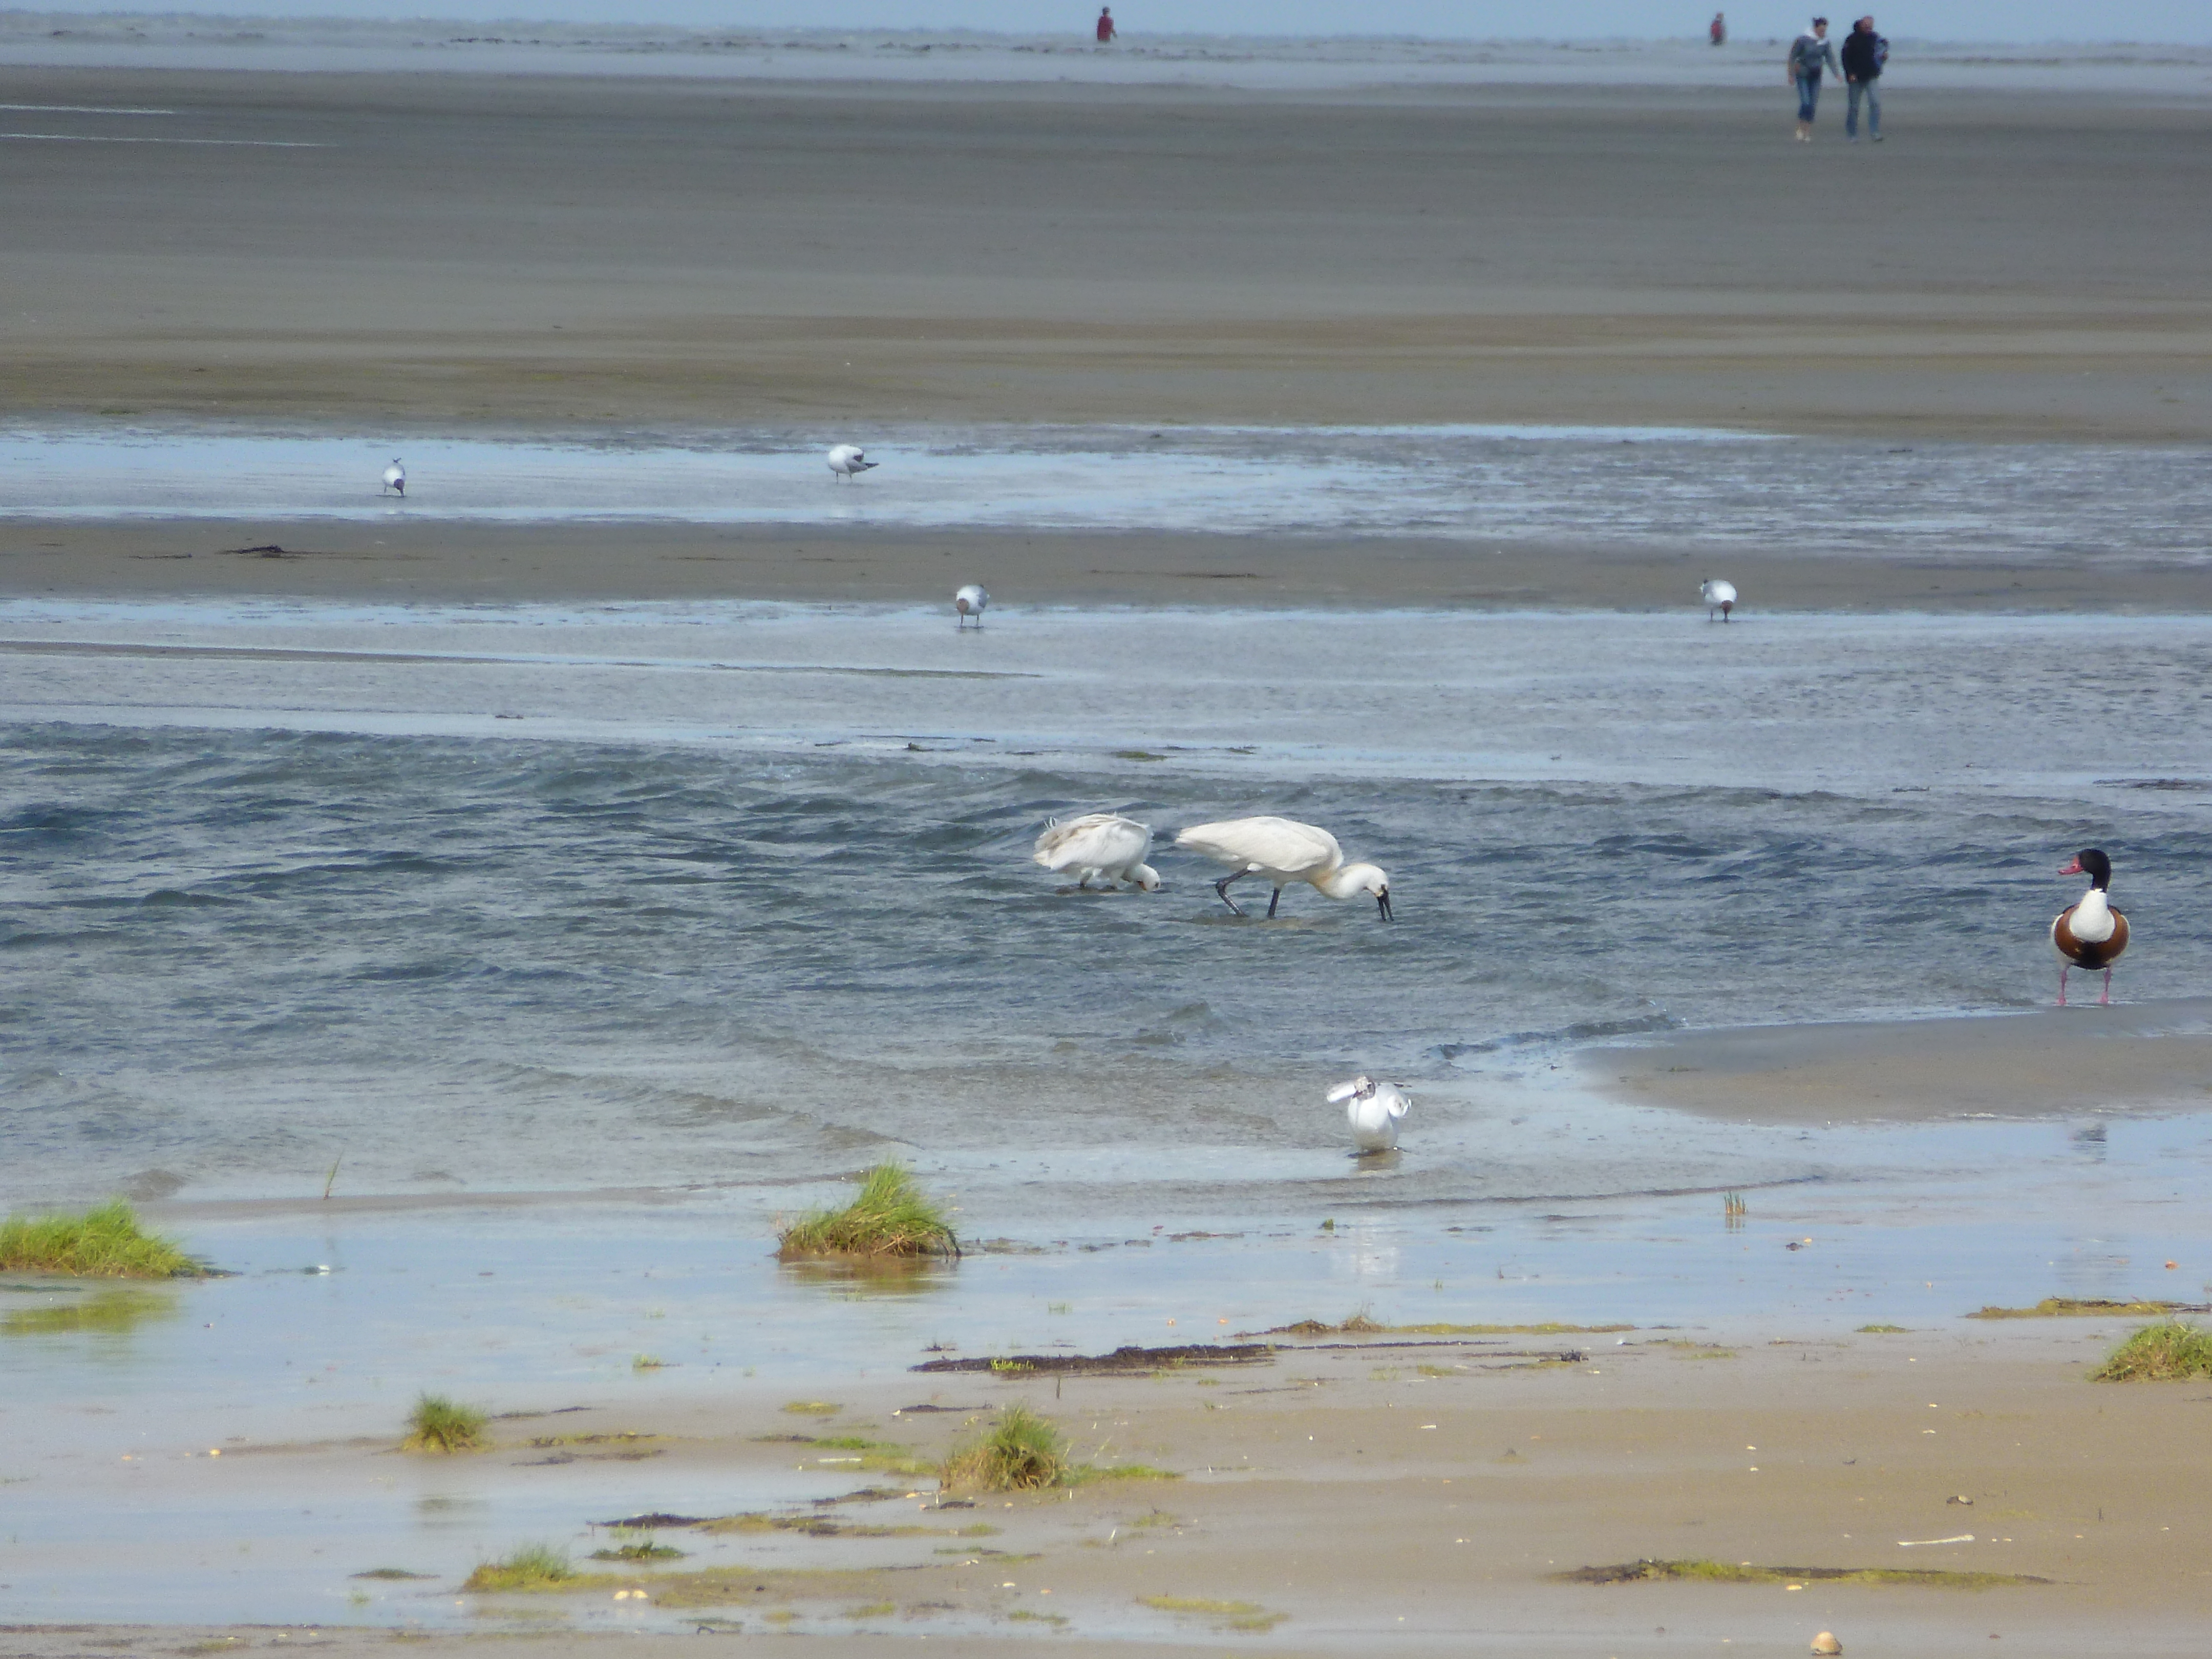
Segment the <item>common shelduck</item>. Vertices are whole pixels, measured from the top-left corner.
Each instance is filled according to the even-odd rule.
[[[988,592],[981,584],[969,583],[957,590],[954,601],[957,615],[956,628],[963,627],[971,617],[981,629],[983,613],[989,601]]]
[[[827,463],[835,478],[849,483],[855,475],[880,465],[866,459],[863,449],[848,444],[838,444],[827,452]]]
[[[2092,885],[2079,902],[2057,916],[2051,929],[2051,943],[2063,959],[2058,994],[2058,1006],[2065,1006],[2067,975],[2074,966],[2104,972],[2104,988],[2100,1003],[2109,1004],[2112,964],[2125,951],[2130,933],[2125,917],[2110,906],[2107,891],[2112,864],[2103,850],[2083,849],[2058,873],[2089,875]]]
[[[1389,1151],[1397,1146],[1400,1125],[1411,1103],[1411,1097],[1401,1085],[1377,1082],[1364,1074],[1332,1088],[1326,1097],[1331,1103],[1344,1103],[1348,1123],[1355,1145],[1364,1153]]]
[[[395,492],[402,497],[405,495],[406,474],[402,462],[398,457],[382,471],[383,492]]]
[[[1126,880],[1146,892],[1158,891],[1163,884],[1157,872],[1144,861],[1152,836],[1149,826],[1117,814],[1095,811],[1066,821],[1051,818],[1036,841],[1033,862],[1054,872],[1079,872],[1079,887],[1089,888],[1094,877],[1116,884]]]
[[[1705,580],[1701,585],[1701,600],[1707,608],[1709,623],[1717,610],[1723,623],[1729,620],[1729,614],[1737,600],[1737,592],[1733,584],[1724,580]]]
[[[1237,915],[1244,915],[1228,894],[1229,885],[1248,875],[1261,874],[1274,888],[1267,915],[1273,918],[1284,887],[1293,882],[1306,882],[1328,896],[1338,899],[1364,892],[1376,898],[1381,920],[1393,920],[1388,879],[1385,872],[1370,863],[1345,864],[1341,847],[1331,834],[1316,827],[1278,817],[1262,816],[1194,826],[1180,832],[1175,843],[1235,869],[1214,884],[1224,902]]]

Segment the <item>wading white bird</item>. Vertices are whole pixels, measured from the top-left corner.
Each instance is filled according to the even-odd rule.
[[[1354,1143],[1364,1152],[1389,1151],[1397,1146],[1400,1125],[1411,1103],[1411,1097],[1401,1085],[1378,1083],[1364,1074],[1332,1088],[1326,1097],[1330,1103],[1343,1103]]]
[[[2109,1003],[2112,965],[2127,948],[2130,932],[2125,917],[2110,907],[2107,891],[2111,873],[2110,860],[2101,849],[2083,849],[2058,873],[2089,875],[2092,884],[2081,900],[2055,918],[2050,935],[2054,947],[2063,958],[2057,1004],[2065,1006],[2067,975],[2072,966],[2103,970],[2105,976],[2101,1003]]]
[[[1152,836],[1149,826],[1112,812],[1092,812],[1065,822],[1051,818],[1036,841],[1033,862],[1050,872],[1079,872],[1079,886],[1088,889],[1095,877],[1116,884],[1126,881],[1147,892],[1158,890],[1162,884],[1158,872],[1144,861]]]
[[[1365,892],[1376,898],[1381,920],[1393,920],[1387,873],[1370,863],[1345,864],[1341,847],[1332,835],[1316,827],[1278,817],[1262,816],[1199,825],[1181,831],[1175,844],[1236,868],[1215,884],[1217,892],[1235,915],[1244,915],[1228,894],[1230,884],[1249,875],[1262,875],[1274,888],[1267,915],[1273,917],[1284,887],[1294,882],[1305,882],[1335,900]]]
[[[865,459],[863,449],[848,444],[838,444],[827,452],[827,463],[836,479],[850,482],[855,475],[880,465]]]
[[[1717,610],[1723,623],[1729,620],[1729,613],[1737,600],[1737,592],[1733,584],[1724,580],[1705,580],[1701,585],[1701,600],[1708,610],[1709,623]]]
[[[985,588],[979,584],[969,583],[957,590],[954,601],[957,615],[956,627],[964,627],[966,621],[972,616],[980,629],[983,613],[988,603],[989,597]]]
[[[395,492],[404,497],[405,493],[406,476],[403,463],[398,457],[382,472],[383,492]]]

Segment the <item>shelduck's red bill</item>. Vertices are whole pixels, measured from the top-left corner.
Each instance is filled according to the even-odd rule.
[[[2085,873],[2077,855],[2065,866],[2061,867],[2057,873],[2067,875]]]

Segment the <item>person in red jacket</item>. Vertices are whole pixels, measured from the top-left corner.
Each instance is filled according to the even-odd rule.
[[[1109,8],[1103,7],[1097,23],[1097,40],[1099,45],[1111,44],[1116,37],[1117,31]]]
[[[1723,46],[1726,41],[1726,28],[1724,13],[1717,12],[1709,27],[1709,35],[1711,45],[1715,47]]]

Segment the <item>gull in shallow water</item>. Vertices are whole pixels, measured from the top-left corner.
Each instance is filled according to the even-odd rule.
[[[1158,890],[1162,884],[1158,872],[1144,861],[1152,836],[1149,826],[1115,813],[1093,811],[1065,822],[1051,818],[1036,841],[1033,862],[1054,872],[1079,872],[1079,887],[1088,888],[1095,877],[1117,884],[1125,880],[1148,892]]]
[[[1229,885],[1251,874],[1262,875],[1274,888],[1267,915],[1273,918],[1284,887],[1293,882],[1306,882],[1330,898],[1342,899],[1360,892],[1376,896],[1382,921],[1393,920],[1387,873],[1370,863],[1345,864],[1341,847],[1331,834],[1316,827],[1278,817],[1262,816],[1193,826],[1180,832],[1175,843],[1235,869],[1214,884],[1223,902],[1238,916],[1244,914],[1229,896]]]
[[[405,494],[406,474],[402,461],[396,457],[381,474],[384,492],[395,492],[403,497]]]
[[[964,626],[967,620],[972,617],[980,629],[983,613],[988,604],[989,597],[986,589],[980,584],[969,583],[957,590],[954,601],[957,615],[957,628]]]
[[[1711,579],[1703,581],[1701,587],[1701,601],[1707,607],[1709,623],[1717,610],[1723,623],[1729,620],[1729,613],[1737,600],[1737,592],[1733,584],[1724,580]]]
[[[866,459],[862,448],[848,444],[838,444],[827,452],[827,463],[835,477],[849,483],[855,475],[880,465]]]
[[[1355,1144],[1363,1152],[1388,1152],[1397,1146],[1400,1124],[1411,1104],[1411,1097],[1401,1085],[1378,1082],[1364,1074],[1332,1088],[1326,1097],[1330,1103],[1345,1103],[1347,1121]]]

